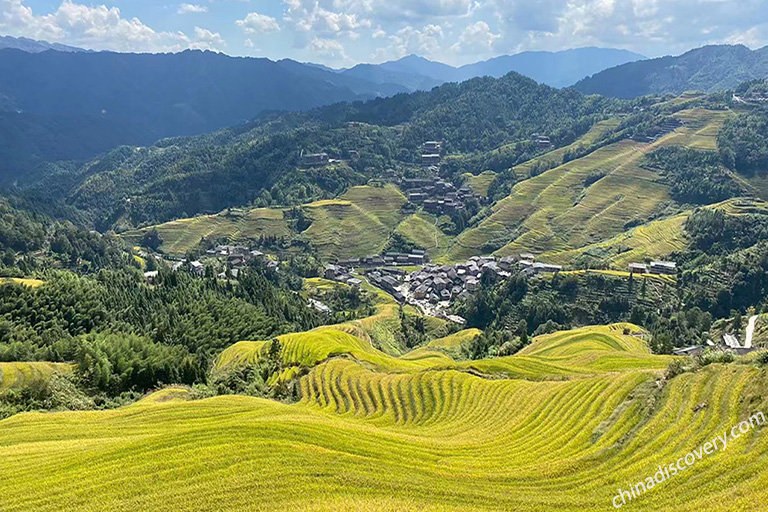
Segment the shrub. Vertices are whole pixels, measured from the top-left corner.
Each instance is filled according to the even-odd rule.
[[[711,364],[725,363],[729,363],[734,362],[735,358],[733,353],[719,350],[707,350],[698,357],[698,362],[701,366],[705,366]]]

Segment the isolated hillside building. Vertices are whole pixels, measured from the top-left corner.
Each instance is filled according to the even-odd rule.
[[[676,274],[676,263],[667,261],[652,261],[650,265],[650,272],[657,274]]]
[[[673,355],[677,356],[681,356],[696,355],[701,354],[704,348],[700,346],[691,346],[683,348],[673,350]]]
[[[532,134],[532,140],[536,143],[539,149],[550,149],[553,145],[551,142],[550,137],[536,133]]]
[[[200,277],[204,275],[205,270],[204,266],[201,262],[197,261],[194,261],[190,263],[190,272],[194,275]]]
[[[330,160],[329,156],[326,152],[314,153],[302,153],[301,158],[302,165],[307,166],[323,166],[328,164]]]
[[[427,141],[422,144],[422,154],[438,154],[442,153],[443,149],[443,141]]]
[[[632,273],[644,274],[647,273],[648,269],[647,265],[642,263],[629,263],[628,268],[629,272]]]
[[[144,277],[146,281],[150,284],[154,284],[157,280],[159,273],[156,269],[155,271],[148,271],[144,273]]]
[[[532,265],[533,270],[537,273],[542,272],[546,272],[557,273],[562,271],[562,266],[558,265],[547,264],[545,263],[537,262]]]

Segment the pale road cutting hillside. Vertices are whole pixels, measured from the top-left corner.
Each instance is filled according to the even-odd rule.
[[[756,324],[757,318],[758,320],[759,315],[754,315],[749,318],[748,325],[746,331],[746,335],[744,347],[747,348],[752,348],[752,340]]]

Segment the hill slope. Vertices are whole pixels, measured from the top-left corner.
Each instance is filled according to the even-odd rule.
[[[625,64],[602,71],[582,80],[575,84],[575,88],[587,94],[595,94],[623,98],[632,98],[649,94],[680,94],[689,90],[698,90],[708,92],[725,89],[733,89],[741,83],[754,79],[768,77],[768,46],[754,51],[742,45],[721,45],[698,48],[677,56],[669,56]]]
[[[761,390],[767,384],[765,374],[748,365],[716,365],[663,382],[655,370],[615,362],[595,365],[594,354],[603,354],[603,362],[623,353],[659,361],[650,367],[662,368],[668,359],[649,355],[641,340],[620,333],[630,325],[618,325],[539,337],[520,357],[534,373],[536,359],[592,371],[556,381],[489,379],[454,369],[423,369],[408,362],[390,370],[376,363],[376,371],[361,363],[373,354],[350,335],[327,333],[323,339],[329,345],[359,347],[352,357],[319,361],[301,380],[302,399],[293,406],[239,395],[186,402],[186,391],[171,387],[128,407],[112,411],[19,415],[0,422],[0,453],[4,460],[0,485],[8,510],[45,510],[65,504],[69,511],[138,509],[215,511],[266,510],[434,511],[561,510],[574,511],[610,509],[619,490],[653,475],[659,466],[671,463],[768,405]],[[672,505],[686,512],[758,510],[766,498],[768,442],[757,428],[695,464],[695,471],[684,471],[632,501],[633,508],[644,511],[666,510]],[[316,343],[306,336],[294,335],[287,346]]]
[[[558,165],[567,150],[587,145],[612,125],[608,123],[599,124],[569,147],[561,148],[515,167],[514,171],[524,177],[536,164],[551,162],[555,167],[516,184],[510,194],[494,205],[491,214],[474,227],[460,234],[447,254],[448,259],[459,260],[481,252],[495,252],[500,255],[530,252],[551,254],[585,247],[622,235],[631,225],[644,224],[658,206],[671,200],[668,186],[664,184],[657,173],[642,166],[643,157],[654,149],[670,145],[702,149],[714,149],[716,133],[727,117],[728,112],[693,109],[679,112],[673,115],[686,123],[651,144],[643,144],[626,139],[602,147],[580,158]]]
[[[290,114],[269,122],[246,125],[203,136],[162,140],[148,148],[120,148],[74,172],[62,171],[37,186],[36,192],[46,203],[64,198],[68,204],[98,219],[96,225],[99,230],[113,228],[118,220],[134,226],[219,211],[229,206],[241,206],[257,200],[271,204],[263,197],[271,188],[273,198],[292,193],[302,185],[302,197],[306,197],[306,187],[317,191],[316,197],[329,197],[352,185],[365,183],[371,177],[369,169],[402,163],[413,165],[419,161],[418,147],[426,140],[447,140],[447,152],[466,152],[486,151],[512,141],[528,140],[534,131],[549,133],[554,141],[571,138],[591,125],[603,112],[622,108],[622,103],[598,97],[585,97],[573,89],[557,90],[516,74],[510,74],[500,79],[480,78],[459,84],[448,84],[430,91],[373,100],[365,103],[338,104],[303,113]],[[324,168],[306,171],[300,167],[301,150],[312,151],[327,150],[333,159],[344,159],[352,149],[358,152],[360,160],[347,163],[334,163]]]

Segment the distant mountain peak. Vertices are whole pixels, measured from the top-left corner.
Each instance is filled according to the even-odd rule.
[[[40,41],[22,37],[0,36],[0,49],[15,49],[31,53],[39,53],[50,50],[75,53],[91,51],[57,43],[50,43],[46,41]]]

